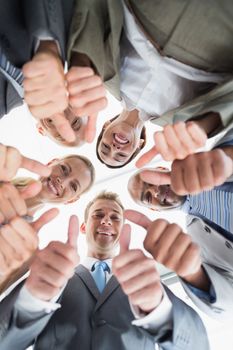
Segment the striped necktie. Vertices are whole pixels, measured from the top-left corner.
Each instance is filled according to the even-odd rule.
[[[0,48],[0,66],[2,69],[6,74],[7,75],[21,86],[22,86],[23,80],[23,75],[22,70],[16,67],[8,60],[1,47]]]
[[[94,278],[95,282],[101,294],[104,289],[106,284],[106,280],[105,271],[111,272],[110,271],[108,264],[104,261],[98,261],[94,263],[91,270],[93,278]]]

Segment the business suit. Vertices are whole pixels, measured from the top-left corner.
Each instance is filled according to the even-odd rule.
[[[163,1],[156,1],[151,0],[143,1],[127,0],[125,2],[148,39],[158,50],[162,56],[168,56],[194,67],[208,71],[220,73],[224,72],[232,74],[233,60],[232,44],[233,28],[233,7],[230,0],[225,0],[220,7],[216,1],[212,0],[207,2],[199,1],[168,1],[165,6]],[[120,1],[97,0],[93,3],[92,1],[80,0],[76,4],[70,31],[68,50],[68,58],[71,62],[72,53],[77,53],[76,64],[82,64],[85,60],[94,67],[105,83],[106,87],[116,98],[120,99],[120,43],[123,27],[123,13],[122,6]],[[224,127],[233,119],[232,107],[227,113],[221,113],[222,108],[224,103],[232,104],[233,96],[233,82],[231,82],[230,91],[226,92],[224,86],[219,90],[215,88],[219,94],[218,106]],[[164,125],[167,120],[167,116],[155,120],[156,124]],[[217,31],[213,39],[213,27]],[[91,45],[92,41],[96,45]]]
[[[22,68],[23,64],[29,61],[34,54],[35,45],[40,38],[51,38],[57,41],[60,47],[62,59],[65,60],[66,42],[66,37],[68,28],[68,24],[71,14],[73,0],[69,0],[65,2],[60,0],[56,1],[50,0],[46,1],[36,0],[37,1],[24,0],[20,1],[16,0],[10,0],[8,1],[0,0],[0,13],[1,17],[0,26],[0,44],[4,53],[9,61],[18,68]],[[7,78],[0,72],[0,118],[6,114],[12,109],[23,104],[23,100]]]
[[[47,325],[36,340],[35,349],[80,350],[105,350],[114,349],[121,350],[125,349],[130,350],[140,349],[154,350],[156,341],[162,349],[165,349],[208,349],[208,342],[203,325],[199,317],[192,309],[177,298],[168,290],[167,291],[169,297],[173,304],[173,327],[172,331],[168,331],[164,328],[159,330],[156,334],[152,334],[141,328],[130,325],[134,317],[129,306],[128,299],[121,289],[115,277],[112,277],[107,284],[105,290],[100,294],[90,273],[84,266],[79,265],[76,270],[75,274],[69,282],[59,300],[61,304],[61,308],[52,315],[44,315],[37,319],[37,323],[30,324],[21,328],[17,328],[14,321],[1,344],[1,350],[13,348],[17,345],[17,350],[24,349],[28,343],[25,339],[31,340],[39,334],[48,321]],[[11,296],[5,299],[0,307],[1,315],[4,315],[4,311],[13,296]]]
[[[233,240],[229,240],[219,233],[213,225],[209,221],[208,223],[203,219],[193,215],[189,215],[188,218],[187,233],[191,235],[193,241],[196,242],[201,249],[202,264],[210,280],[215,293],[216,299],[214,302],[207,301],[206,299],[200,298],[194,293],[182,279],[180,280],[187,294],[196,305],[200,309],[206,313],[211,317],[215,318],[221,321],[233,320],[233,301],[232,297],[233,289]]]

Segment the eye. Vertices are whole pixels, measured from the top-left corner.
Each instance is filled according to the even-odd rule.
[[[117,155],[122,158],[126,158],[127,156],[127,155],[122,153],[118,153]]]
[[[120,217],[116,215],[112,215],[111,218],[113,221],[120,221]]]
[[[67,176],[69,174],[69,170],[68,170],[67,166],[66,166],[62,164],[61,167],[61,168],[63,175]]]
[[[147,204],[150,204],[152,201],[152,196],[150,192],[147,192],[145,195],[144,199]]]
[[[109,150],[110,148],[110,146],[106,144],[103,142],[102,141],[102,145],[104,149]]]
[[[70,185],[71,189],[75,192],[77,192],[78,187],[76,183],[74,182],[73,181]]]
[[[97,213],[92,216],[95,218],[103,218],[104,216],[104,214],[102,213]]]

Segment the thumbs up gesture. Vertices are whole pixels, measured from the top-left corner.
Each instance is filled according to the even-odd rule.
[[[139,249],[129,250],[130,238],[131,230],[130,225],[125,224],[122,230],[120,238],[120,254],[113,259],[113,272],[118,280],[124,292],[128,297],[132,305],[139,307],[142,312],[149,313],[159,305],[163,296],[163,290],[160,281],[160,277],[156,269],[155,261],[145,256],[143,252]]]
[[[31,272],[25,284],[26,287],[32,295],[42,300],[48,301],[58,294],[59,292],[67,282],[73,275],[74,269],[79,262],[79,258],[77,250],[77,241],[79,229],[78,219],[75,215],[70,217],[68,232],[68,238],[66,243],[55,241],[51,242],[45,249],[38,251],[34,260],[31,266]]]

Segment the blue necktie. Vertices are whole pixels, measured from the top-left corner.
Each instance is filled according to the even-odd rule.
[[[104,289],[106,284],[106,280],[105,271],[111,272],[110,271],[109,267],[106,262],[102,261],[98,261],[94,263],[91,270],[92,271],[92,275],[94,279],[98,289],[100,292],[101,294]]]

